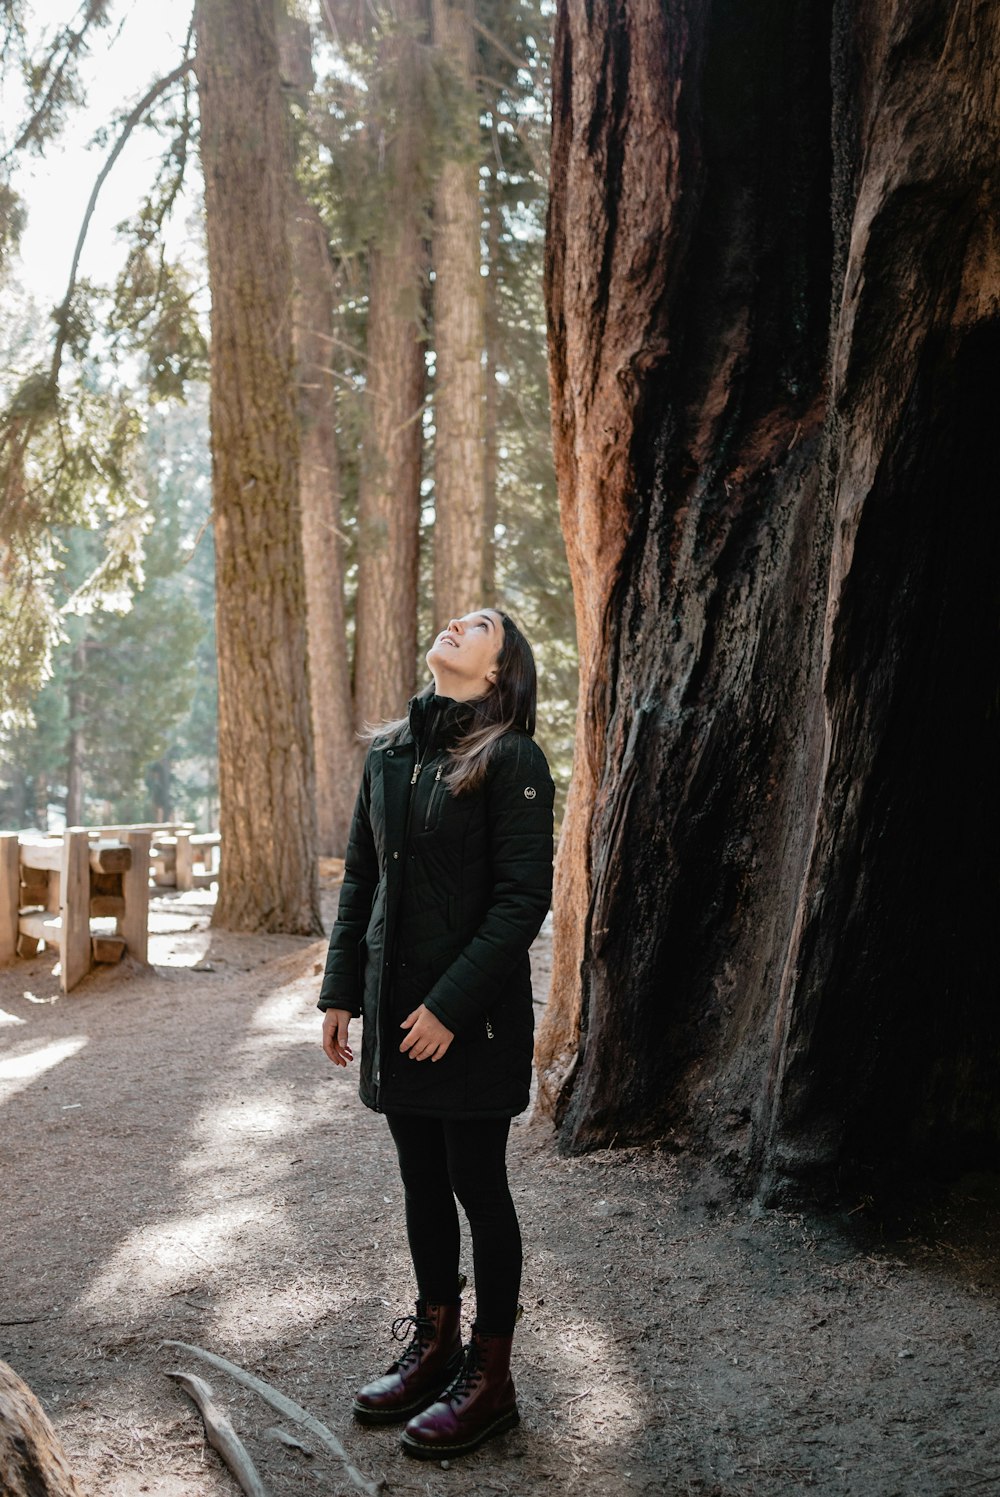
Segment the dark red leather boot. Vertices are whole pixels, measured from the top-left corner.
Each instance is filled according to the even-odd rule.
[[[514,1386],[510,1373],[512,1337],[480,1334],[475,1328],[461,1371],[436,1402],[410,1420],[401,1438],[406,1454],[423,1459],[443,1459],[470,1452],[486,1440],[504,1432],[520,1422]]]
[[[392,1332],[395,1339],[402,1341],[409,1327],[412,1331],[411,1341],[401,1356],[381,1377],[359,1389],[353,1404],[354,1417],[363,1424],[384,1424],[403,1421],[430,1405],[452,1381],[462,1364],[462,1346],[460,1330],[461,1304],[425,1304],[417,1300],[417,1315],[401,1317],[393,1323]]]

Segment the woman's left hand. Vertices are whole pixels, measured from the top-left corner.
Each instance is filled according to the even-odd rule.
[[[409,1014],[399,1027],[409,1031],[400,1046],[400,1052],[409,1053],[410,1058],[420,1061],[428,1059],[439,1060],[445,1055],[455,1035],[431,1013],[422,1003],[418,1008]]]

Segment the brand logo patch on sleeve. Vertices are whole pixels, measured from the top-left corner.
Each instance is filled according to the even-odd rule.
[[[524,795],[526,799],[531,800],[535,799],[537,793],[534,787],[530,786],[526,786],[524,790]]]

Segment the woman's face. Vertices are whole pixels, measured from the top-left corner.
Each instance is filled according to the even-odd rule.
[[[486,609],[452,619],[436,638],[426,656],[426,662],[434,677],[439,694],[450,696],[457,700],[467,700],[485,693],[493,677],[493,670],[503,644],[503,624],[501,616],[494,610]]]

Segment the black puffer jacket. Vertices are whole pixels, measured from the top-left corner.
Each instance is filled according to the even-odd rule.
[[[360,1091],[363,1102],[374,1109],[454,1117],[511,1116],[524,1110],[529,1099],[533,1022],[528,951],[549,906],[551,894],[553,785],[543,753],[528,735],[512,730],[500,740],[480,788],[454,796],[441,777],[448,765],[448,750],[472,722],[474,708],[435,696],[419,696],[409,704],[409,729],[394,743],[375,742],[368,752],[348,845],[344,881],[318,1006],[341,1008],[364,1017]],[[456,1036],[442,1060],[414,1062],[398,1050],[405,1033],[399,1023],[422,1002]]]

